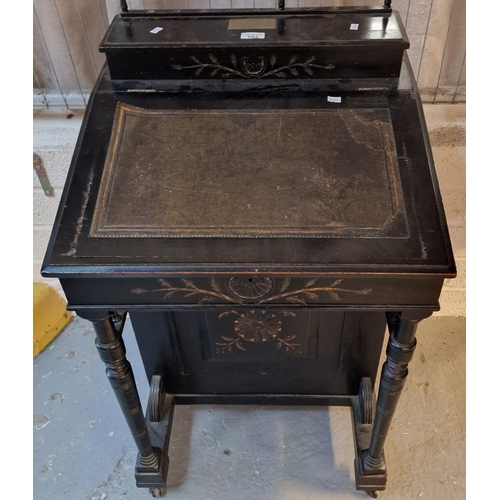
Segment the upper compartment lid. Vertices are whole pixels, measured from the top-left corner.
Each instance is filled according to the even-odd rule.
[[[254,46],[261,47],[292,46],[298,48],[316,46],[387,47],[405,49],[409,48],[409,42],[397,12],[389,10],[373,9],[325,9],[313,11],[299,10],[282,12],[256,11],[237,13],[232,12],[211,14],[201,12],[167,13],[152,12],[122,14],[114,18],[100,46],[100,51],[105,52],[122,48],[150,48],[243,47]]]

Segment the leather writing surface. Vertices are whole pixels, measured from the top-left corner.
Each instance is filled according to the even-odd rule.
[[[150,110],[119,104],[90,233],[91,237],[217,237],[224,236],[247,237],[323,237],[327,236],[402,237],[407,236],[407,225],[389,109],[253,110]]]

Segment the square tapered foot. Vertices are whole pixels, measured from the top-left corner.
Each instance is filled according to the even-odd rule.
[[[135,472],[136,486],[140,488],[149,488],[153,489],[164,488],[166,483],[169,461],[168,455],[159,454],[158,468],[145,467],[140,465],[138,462],[136,465]]]
[[[356,489],[370,493],[376,491],[381,491],[385,489],[387,481],[387,475],[384,456],[382,458],[382,464],[376,467],[367,467],[365,464],[367,450],[360,451],[362,452],[357,453],[354,464],[356,485]]]

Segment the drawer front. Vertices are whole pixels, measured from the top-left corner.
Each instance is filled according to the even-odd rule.
[[[392,306],[396,305],[421,306],[437,308],[443,279],[429,277],[347,277],[277,276],[254,275],[206,276],[189,277],[129,278],[106,277],[98,278],[68,278],[61,281],[70,306],[118,306],[128,308],[132,306],[199,307],[214,306],[260,306],[264,307],[284,306],[288,307],[321,306]]]
[[[327,280],[314,278],[306,279],[285,277],[279,278],[256,276],[234,276],[224,279],[218,278],[204,279],[191,279],[169,280],[161,279],[157,281],[158,286],[153,290],[138,288],[130,291],[136,295],[161,294],[164,299],[175,299],[175,301],[202,304],[221,303],[261,305],[276,304],[295,304],[306,305],[310,303],[328,304],[342,301],[344,295],[368,295],[372,293],[371,289],[343,285],[344,279]]]

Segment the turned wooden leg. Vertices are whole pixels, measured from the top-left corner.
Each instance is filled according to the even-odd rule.
[[[415,336],[418,324],[421,320],[430,315],[429,313],[418,313],[388,314],[389,332],[390,336],[386,352],[387,359],[383,366],[382,370],[375,415],[369,447],[361,451],[357,457],[356,472],[358,488],[372,493],[376,490],[383,490],[387,481],[386,468],[384,453],[384,446],[394,414],[408,374],[408,365],[412,358],[416,347],[416,340]]]
[[[163,477],[161,462],[161,452],[152,446],[147,424],[143,413],[131,365],[126,358],[126,351],[121,335],[121,331],[115,327],[112,315],[107,312],[97,311],[78,311],[80,316],[92,322],[96,336],[96,345],[100,358],[104,361],[106,368],[106,374],[110,382],[138,449],[138,456],[136,468],[136,478],[138,486],[151,487],[151,478],[156,478],[153,483],[158,483],[158,476]]]

